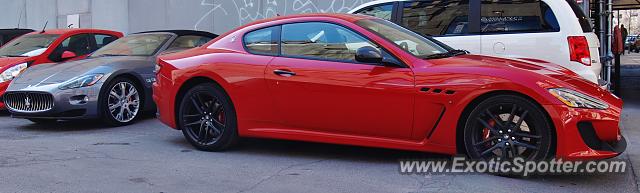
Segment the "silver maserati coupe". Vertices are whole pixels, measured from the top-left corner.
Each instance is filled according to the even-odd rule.
[[[144,112],[151,112],[156,109],[152,99],[151,87],[155,79],[154,69],[157,56],[167,53],[173,53],[200,46],[218,36],[208,32],[185,30],[170,30],[168,31],[155,31],[136,33],[117,40],[96,51],[84,59],[56,64],[41,64],[28,69],[13,81],[2,98],[13,117],[18,118],[25,118],[37,123],[50,123],[59,120],[88,119],[100,119],[111,126],[120,126],[130,124]]]

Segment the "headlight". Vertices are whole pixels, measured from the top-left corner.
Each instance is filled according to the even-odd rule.
[[[91,86],[98,82],[103,76],[103,74],[89,74],[91,75],[86,75],[75,78],[65,82],[58,88],[62,90],[78,88],[82,87]]]
[[[12,80],[25,70],[27,69],[28,65],[27,63],[23,63],[19,64],[9,68],[0,74],[0,83]]]
[[[562,88],[553,88],[548,91],[562,102],[571,107],[577,108],[600,109],[606,109],[610,106],[604,102],[595,98],[581,93],[573,90]]]

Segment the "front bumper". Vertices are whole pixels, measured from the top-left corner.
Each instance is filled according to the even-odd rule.
[[[53,95],[53,107],[49,110],[38,112],[31,112],[21,111],[7,107],[7,108],[14,118],[29,118],[52,119],[61,119],[65,120],[82,119],[91,119],[99,117],[99,106],[98,99],[101,85],[93,85],[95,86],[67,90],[47,89],[41,88],[27,89],[23,89],[19,91],[9,91],[6,93],[28,93],[32,92],[47,93]],[[78,99],[83,98],[85,96],[89,99],[84,102],[78,103]],[[54,90],[52,92],[46,90]]]
[[[556,156],[566,160],[586,160],[603,159],[615,157],[622,153],[626,148],[626,139],[621,135],[620,126],[620,109],[613,109],[601,110],[572,108],[564,105],[545,105],[544,107],[551,116],[556,128],[557,143]]]
[[[6,109],[4,102],[3,97],[2,97],[6,91],[10,83],[10,81],[6,81],[8,82],[4,82],[0,83],[0,110]]]

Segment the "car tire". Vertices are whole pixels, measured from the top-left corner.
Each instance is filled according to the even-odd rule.
[[[544,160],[553,156],[554,136],[553,127],[550,120],[541,107],[527,99],[519,96],[509,95],[500,95],[491,97],[479,103],[470,113],[465,123],[464,130],[464,143],[467,154],[471,159],[484,160],[490,160],[494,159],[505,160],[511,160],[517,157],[523,158],[525,160]]]
[[[44,125],[48,124],[52,124],[57,123],[58,120],[54,119],[49,119],[33,118],[29,118],[28,120],[36,124]]]
[[[237,121],[234,107],[229,97],[219,85],[211,83],[202,83],[188,90],[182,98],[179,104],[177,120],[178,127],[183,133],[188,142],[198,149],[205,151],[222,151],[227,149],[236,144],[238,140]]]
[[[124,77],[118,77],[110,81],[107,85],[105,92],[101,95],[99,102],[103,122],[111,126],[117,127],[129,125],[135,122],[139,118],[144,106],[144,98],[141,92],[141,88],[136,83],[129,79]]]

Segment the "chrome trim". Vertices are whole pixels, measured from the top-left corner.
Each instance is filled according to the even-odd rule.
[[[3,98],[5,105],[9,110],[21,113],[34,113],[45,112],[51,110],[55,105],[54,101],[54,97],[50,93],[38,92],[8,92],[10,93],[5,93]]]

